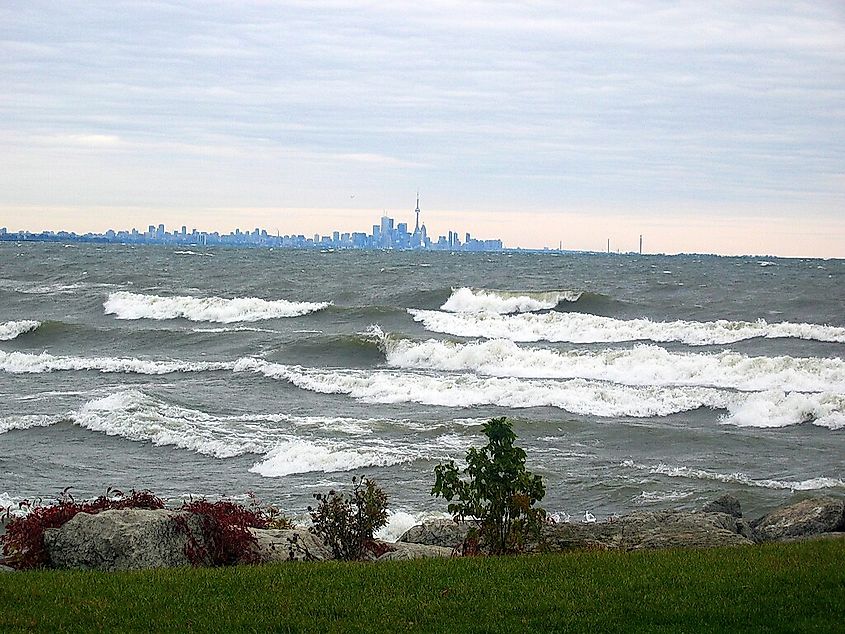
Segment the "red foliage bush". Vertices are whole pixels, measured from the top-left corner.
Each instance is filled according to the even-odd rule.
[[[203,499],[184,503],[180,509],[201,516],[203,520],[203,540],[208,547],[203,546],[191,533],[186,522],[179,522],[180,527],[188,534],[189,540],[185,553],[195,566],[208,562],[215,566],[228,565],[239,563],[256,563],[254,546],[258,543],[248,528],[267,528],[268,521],[260,509],[251,509],[239,504],[226,500],[211,502]]]
[[[109,489],[105,496],[101,496],[92,501],[76,502],[66,488],[54,504],[43,505],[38,501],[22,501],[18,506],[28,511],[26,515],[12,518],[6,528],[6,532],[0,539],[3,545],[2,551],[5,558],[5,563],[18,569],[27,569],[44,567],[49,561],[44,542],[44,530],[51,528],[59,528],[80,512],[95,514],[105,510],[134,508],[139,509],[164,509],[164,502],[149,491],[131,491],[128,496],[116,489]]]

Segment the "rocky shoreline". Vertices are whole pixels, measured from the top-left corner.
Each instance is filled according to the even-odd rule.
[[[806,498],[776,509],[760,518],[750,521],[743,517],[739,500],[726,494],[698,511],[640,511],[601,522],[584,523],[564,522],[544,525],[540,539],[526,546],[526,552],[558,552],[582,549],[631,551],[648,549],[725,547],[811,539],[845,538],[845,499],[831,496]],[[199,516],[184,511],[126,509],[104,511],[96,514],[80,513],[61,527],[45,531],[44,541],[51,568],[106,571],[177,567],[197,564],[196,553],[207,551]],[[369,560],[380,561],[452,556],[457,554],[471,525],[446,519],[429,521],[408,530],[394,543],[375,540],[370,552]],[[322,561],[332,559],[330,550],[305,528],[281,529],[251,528],[254,543],[243,563],[267,563],[285,561]]]

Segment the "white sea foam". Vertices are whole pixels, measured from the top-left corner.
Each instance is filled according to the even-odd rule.
[[[0,515],[8,511],[10,515],[16,517],[27,515],[27,510],[20,507],[20,503],[25,500],[18,496],[12,496],[5,492],[0,493]]]
[[[198,252],[191,250],[177,250],[173,252],[176,255],[193,255],[198,256],[213,257],[213,254],[205,252]]]
[[[60,283],[47,284],[27,283],[20,283],[13,289],[22,294],[47,294],[51,295],[58,294],[74,294],[76,290],[82,289],[85,285],[81,283],[62,284]]]
[[[809,393],[768,391],[748,394],[728,406],[729,413],[722,417],[722,422],[743,427],[783,427],[806,422],[833,430],[845,429],[845,395],[832,393]]]
[[[37,329],[41,324],[41,322],[32,320],[21,320],[17,321],[8,321],[0,324],[0,340],[12,340],[20,335]]]
[[[830,342],[845,343],[845,328],[818,324],[781,322],[770,324],[763,320],[748,322],[720,320],[711,322],[683,321],[659,322],[646,319],[624,320],[588,314],[551,312],[539,314],[500,315],[491,313],[457,314],[441,311],[409,309],[409,313],[428,330],[466,337],[500,338],[523,342],[545,341],[581,343],[616,342],[644,340],[659,342],[677,341],[692,345],[726,344],[757,337],[774,338],[793,338]]]
[[[388,466],[415,460],[419,455],[405,447],[398,447],[379,442],[368,445],[358,445],[352,446],[334,441],[320,440],[291,439],[281,442],[270,451],[263,460],[252,467],[250,471],[266,477],[277,477],[299,473],[348,471],[373,466]]]
[[[241,332],[249,332],[272,333],[277,334],[281,331],[263,328],[244,326],[238,326],[236,327],[221,327],[199,328],[193,328],[192,331],[199,333],[205,332],[206,333],[218,333]]]
[[[702,480],[709,480],[743,485],[753,487],[799,491],[817,490],[829,488],[845,488],[845,482],[839,478],[819,477],[801,480],[753,479],[744,473],[738,472],[728,474],[682,466],[673,466],[662,463],[654,465],[648,465],[637,463],[632,460],[627,460],[622,462],[621,466],[647,472],[653,474]]]
[[[0,434],[11,430],[51,425],[64,419],[88,430],[140,442],[149,442],[157,446],[170,446],[222,459],[248,454],[264,455],[250,470],[263,476],[276,477],[297,473],[346,471],[372,466],[385,466],[412,461],[422,456],[441,458],[453,444],[448,434],[423,443],[394,443],[372,437],[371,426],[378,424],[390,425],[392,421],[361,420],[337,417],[300,417],[281,414],[267,414],[217,415],[167,402],[135,389],[119,391],[87,402],[76,411],[58,417],[36,416],[11,416],[0,419]],[[322,439],[302,436],[296,430],[309,427],[346,435],[346,439]]]
[[[726,408],[732,394],[708,388],[682,388],[634,387],[577,379],[565,381],[481,377],[469,374],[446,376],[387,371],[314,369],[270,363],[257,359],[241,359],[236,364],[235,371],[253,371],[275,379],[285,380],[302,389],[327,394],[345,394],[362,401],[376,403],[397,403],[410,402],[451,407],[469,407],[488,404],[517,408],[522,407],[553,406],[575,413],[602,416],[662,416],[703,407]]]
[[[31,374],[58,371],[78,371],[89,370],[107,373],[130,373],[156,375],[180,372],[195,372],[232,369],[235,364],[228,362],[196,362],[174,361],[158,361],[134,358],[55,356],[45,352],[38,354],[0,351],[0,371],[15,374]]]
[[[656,491],[650,492],[644,491],[632,499],[635,505],[640,505],[658,503],[674,502],[685,499],[691,496],[693,492],[687,491],[679,491],[674,490],[670,491]]]
[[[454,371],[471,371],[488,376],[534,378],[579,378],[603,380],[630,385],[675,385],[720,387],[754,391],[777,389],[795,391],[828,391],[845,393],[845,361],[839,358],[752,357],[728,351],[716,354],[674,353],[654,345],[637,345],[630,349],[611,349],[600,351],[558,351],[546,349],[524,348],[509,340],[499,339],[462,344],[430,339],[422,343],[383,335],[379,337],[389,365],[400,368]]]
[[[728,411],[721,419],[724,423],[758,427],[770,426],[767,415],[776,411],[778,426],[809,422],[832,429],[840,429],[845,411],[845,397],[827,392],[809,393],[787,393],[777,390],[761,392],[739,392],[717,388],[677,386],[632,386],[582,379],[554,380],[484,377],[473,374],[433,375],[411,372],[347,369],[319,369],[270,363],[260,359],[244,358],[235,363],[235,372],[254,371],[270,378],[286,381],[304,390],[327,394],[343,394],[364,402],[377,403],[416,403],[449,407],[467,407],[490,405],[513,408],[551,406],[573,413],[606,417],[642,417],[665,416],[703,407]]]
[[[50,426],[66,418],[62,416],[32,415],[11,415],[0,418],[0,434],[15,430],[23,430],[35,427],[45,427]]]
[[[276,439],[270,430],[252,427],[248,432],[227,429],[218,418],[201,411],[169,404],[137,390],[126,390],[90,401],[69,417],[76,424],[89,430],[137,441],[149,441],[156,445],[168,445],[219,458],[227,458],[247,453],[265,453]]]
[[[195,321],[227,323],[295,317],[322,310],[329,306],[330,302],[293,302],[285,300],[267,300],[251,297],[229,299],[218,297],[201,298],[190,296],[180,296],[166,297],[121,291],[110,294],[104,304],[105,314],[113,314],[120,320],[148,319],[163,320],[182,318]]]
[[[395,542],[409,529],[424,522],[435,519],[448,519],[452,517],[446,513],[438,512],[420,512],[414,513],[402,510],[388,511],[387,524],[375,534],[376,538],[389,542]]]
[[[578,300],[582,293],[578,291],[565,290],[543,291],[514,291],[492,290],[463,287],[453,289],[451,297],[442,305],[441,310],[452,312],[467,312],[471,313],[486,312],[500,314],[529,312],[552,309],[563,301],[574,302]]]

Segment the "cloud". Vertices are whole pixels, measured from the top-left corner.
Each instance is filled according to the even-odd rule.
[[[51,3],[35,1],[0,6],[5,38],[0,48],[0,202],[59,204],[72,200],[129,205],[142,198],[152,204],[265,205],[280,201],[299,207],[333,207],[348,188],[376,208],[400,202],[419,186],[442,198],[443,208],[472,209],[491,205],[532,210],[598,201],[622,210],[626,205],[696,203],[717,211],[733,203],[766,205],[785,197],[833,215],[845,202],[845,136],[845,11],[839,2],[612,2],[602,3],[433,1],[428,3],[318,2],[119,2]],[[39,172],[53,183],[50,189],[38,186]],[[152,178],[156,192],[143,191]]]

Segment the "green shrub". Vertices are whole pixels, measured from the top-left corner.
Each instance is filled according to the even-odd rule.
[[[516,437],[508,420],[504,417],[491,419],[482,428],[489,441],[482,449],[471,448],[466,453],[465,480],[452,460],[435,468],[435,482],[431,494],[443,497],[449,502],[448,509],[456,521],[477,520],[479,524],[478,530],[471,530],[464,544],[465,552],[474,550],[473,542],[488,552],[498,554],[522,550],[527,537],[538,534],[546,513],[533,505],[545,496],[545,487],[541,477],[525,470],[525,451],[513,445]]]
[[[373,534],[387,523],[387,496],[372,480],[363,477],[359,480],[353,476],[353,491],[350,497],[331,489],[328,494],[314,494],[317,504],[316,508],[308,506],[308,510],[312,521],[311,532],[321,538],[336,559],[351,560],[362,560],[369,551],[378,554]]]

